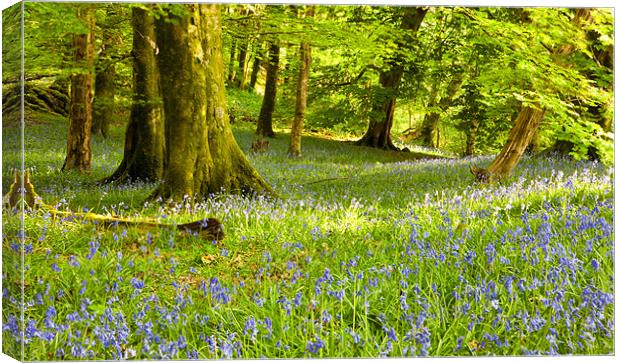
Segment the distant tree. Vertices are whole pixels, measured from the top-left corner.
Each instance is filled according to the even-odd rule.
[[[159,51],[155,29],[155,18],[149,13],[150,9],[136,6],[132,8],[133,48],[133,100],[130,117],[125,136],[125,142],[123,158],[118,168],[105,182],[124,182],[132,180],[160,180],[163,175],[163,168],[165,144],[164,133],[164,119],[161,98],[159,71],[156,58]]]
[[[95,90],[93,104],[93,124],[92,133],[106,137],[115,112],[116,78],[116,63],[120,58],[118,54],[122,36],[119,31],[120,23],[124,21],[123,8],[117,4],[108,3],[104,5],[104,12],[103,21],[98,21],[101,35],[101,44],[96,58],[95,73]]]
[[[399,53],[386,59],[387,68],[381,71],[379,77],[379,82],[383,90],[377,93],[374,98],[372,108],[369,114],[370,120],[367,130],[363,137],[357,141],[357,145],[396,150],[397,148],[393,143],[391,137],[391,131],[393,124],[396,101],[398,95],[401,78],[405,68]],[[400,41],[401,52],[408,48],[406,42],[411,42],[414,34],[417,32],[429,8],[415,7],[406,7],[403,11],[400,28],[409,31],[408,38]]]
[[[74,61],[79,70],[71,75],[71,104],[69,130],[67,142],[67,155],[61,170],[70,170],[74,169],[82,171],[89,170],[91,166],[91,159],[92,155],[91,146],[92,111],[93,68],[94,56],[94,32],[95,20],[92,5],[88,4],[76,4],[75,9],[77,16],[84,24],[83,32],[73,34]]]
[[[203,198],[223,190],[233,193],[271,192],[271,188],[250,164],[235,140],[229,122],[226,105],[219,6],[212,4],[165,5],[156,25],[159,50],[158,62],[161,73],[161,80],[164,108],[166,148],[163,181],[153,196],[181,200],[186,196],[193,198]]]
[[[279,70],[280,50],[279,44],[275,40],[270,42],[269,51],[269,60],[267,70],[265,89],[263,100],[257,124],[256,134],[268,137],[274,137],[275,135],[272,124],[272,117],[275,107],[277,90],[278,74]]]
[[[421,132],[424,144],[435,148],[439,148],[439,125],[441,113],[445,112],[447,109],[453,102],[455,96],[460,89],[463,79],[463,71],[456,70],[447,87],[446,94],[442,97],[438,99],[437,92],[438,94],[437,83],[433,84],[431,94],[431,100],[430,105],[431,111],[425,114],[424,117]]]
[[[254,51],[252,69],[248,86],[248,91],[253,92],[257,81],[260,69],[264,59],[264,51],[263,47],[262,42],[258,41],[254,43]]]
[[[301,156],[301,136],[303,128],[308,96],[308,85],[311,62],[311,48],[309,42],[300,42],[300,61],[297,85],[295,114],[292,126],[290,138],[289,150],[288,152],[289,156],[297,157]],[[314,6],[309,6],[305,11],[305,16],[310,17],[314,16]]]

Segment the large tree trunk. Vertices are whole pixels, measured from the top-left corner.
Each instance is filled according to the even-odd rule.
[[[308,86],[311,62],[311,48],[308,42],[302,42],[300,45],[300,62],[297,86],[295,115],[292,126],[291,132],[289,149],[288,154],[293,157],[301,157],[301,135],[303,130],[305,114],[307,104]],[[310,6],[307,10],[305,16],[314,16],[314,7]]]
[[[174,8],[157,21],[157,34],[160,52],[158,60],[161,73],[161,81],[164,105],[166,149],[164,179],[154,195],[180,201],[186,196],[192,199],[208,197],[210,193],[228,192],[232,193],[271,192],[271,188],[252,167],[236,142],[229,123],[225,98],[219,6],[212,4],[176,5],[172,7],[184,7],[187,15],[180,18]]]
[[[423,137],[423,141],[425,145],[437,148],[439,147],[439,134],[440,112],[445,112],[451,104],[463,81],[463,74],[459,72],[452,79],[448,85],[447,93],[438,102],[436,99],[437,89],[435,84],[431,93],[431,102],[429,106],[432,108],[438,108],[439,112],[435,110],[426,114],[424,118],[421,132]]]
[[[91,166],[91,159],[92,155],[91,146],[92,110],[92,100],[94,44],[94,20],[93,12],[89,5],[78,4],[76,8],[77,16],[87,27],[89,31],[85,34],[77,34],[73,35],[74,57],[75,64],[81,68],[80,72],[71,75],[71,106],[69,130],[67,144],[67,155],[61,170],[69,170],[74,169],[82,171],[89,170]]]
[[[117,169],[105,182],[125,182],[135,180],[160,180],[163,174],[163,164],[165,147],[163,111],[161,102],[160,79],[156,56],[157,48],[157,40],[155,32],[155,21],[148,11],[135,6],[132,10],[133,44],[133,101],[130,118],[126,132],[123,160]]]
[[[258,120],[256,133],[261,136],[271,137],[275,136],[272,125],[272,117],[275,107],[277,88],[279,65],[279,53],[280,49],[276,41],[270,43],[269,54],[269,62],[267,66],[267,72],[264,96]]]
[[[384,91],[376,98],[370,113],[370,119],[368,128],[364,136],[355,143],[358,145],[367,146],[385,149],[397,150],[391,139],[391,131],[400,82],[404,69],[401,59],[396,58],[388,61],[389,69],[380,73],[379,81]],[[404,11],[401,28],[411,31],[411,34],[415,34],[420,26],[428,9],[426,8],[407,7]],[[406,49],[406,44],[402,42],[402,47]]]

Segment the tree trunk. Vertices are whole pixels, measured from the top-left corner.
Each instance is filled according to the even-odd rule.
[[[355,143],[359,145],[385,149],[397,150],[391,139],[391,131],[400,82],[404,69],[401,61],[396,55],[395,59],[388,61],[389,69],[380,73],[379,81],[384,90],[376,98],[370,113],[370,119],[368,128],[364,136]],[[401,28],[411,31],[411,34],[415,34],[419,28],[428,10],[427,8],[407,7],[404,12]],[[405,42],[401,42],[402,48],[407,48]]]
[[[450,106],[463,81],[463,74],[459,72],[452,79],[448,85],[447,94],[437,102],[436,99],[437,89],[435,84],[431,93],[431,99],[430,108],[439,108],[439,111],[433,111],[425,114],[422,127],[422,133],[424,144],[435,148],[439,148],[439,134],[440,112],[445,112]]]
[[[377,96],[370,113],[370,121],[369,126],[364,136],[355,143],[358,145],[367,146],[384,149],[393,150],[399,150],[393,143],[391,137],[391,132],[396,102],[396,91],[403,73],[403,66],[393,64],[390,71],[381,72],[380,77],[380,83],[387,94]]]
[[[229,122],[225,98],[219,6],[212,4],[194,4],[182,5],[176,4],[171,6],[171,10],[157,21],[157,35],[160,46],[159,62],[164,107],[166,148],[164,179],[154,196],[181,201],[187,196],[191,199],[208,197],[210,193],[229,192],[234,193],[271,192],[271,188],[253,168],[235,141]],[[173,7],[182,7],[186,10],[184,16],[174,15],[181,13]]]
[[[236,56],[236,41],[233,35],[231,42],[230,57],[228,65],[228,79],[227,77],[228,84],[234,84],[236,73],[235,61],[236,59],[235,54]]]
[[[270,44],[269,53],[269,62],[267,66],[267,72],[264,96],[257,124],[256,134],[262,136],[271,137],[275,136],[272,125],[272,117],[275,107],[277,87],[279,64],[279,46],[275,41]]]
[[[255,45],[256,48],[254,58],[253,64],[252,71],[248,87],[248,91],[254,91],[256,83],[261,66],[262,60],[263,62],[264,53],[261,42],[257,42]]]
[[[96,135],[102,135],[103,137],[107,137],[108,131],[114,115],[114,99],[116,91],[115,82],[116,72],[114,64],[111,64],[106,67],[97,71],[95,78],[95,94],[93,104],[93,124],[92,133]]]
[[[116,74],[115,63],[110,60],[110,51],[117,45],[115,40],[113,31],[109,26],[105,26],[102,32],[102,43],[99,54],[97,58],[97,64],[95,68],[95,91],[93,103],[93,121],[92,134],[107,137],[110,123],[112,122],[115,111],[115,92],[116,94],[115,80]],[[106,10],[106,17],[110,17],[115,13],[110,5]]]
[[[302,42],[300,46],[300,66],[297,86],[295,115],[292,126],[290,139],[289,152],[288,151],[289,156],[297,157],[301,157],[301,136],[303,129],[306,108],[307,104],[308,84],[311,60],[311,49],[309,44]]]
[[[512,171],[530,143],[537,129],[545,114],[545,110],[540,108],[527,107],[523,107],[516,118],[515,123],[509,134],[507,141],[501,151],[486,170],[482,170],[481,173],[476,175],[477,181],[492,181],[501,179],[507,177]]]
[[[67,147],[67,155],[61,170],[69,170],[74,169],[82,171],[90,170],[92,153],[91,148],[92,108],[92,81],[94,50],[94,18],[92,10],[89,5],[78,4],[76,10],[78,18],[87,26],[88,30],[87,34],[77,34],[73,35],[74,58],[75,64],[82,68],[79,73],[71,74],[71,103],[70,120]]]
[[[247,41],[243,41],[240,45],[239,48],[238,61],[237,80],[235,81],[235,85],[242,90],[246,89],[247,84],[246,75],[247,71],[246,70],[246,66],[247,62],[246,61],[247,55],[248,45]]]
[[[149,11],[135,6],[132,10],[133,44],[133,101],[130,118],[126,132],[123,160],[117,169],[105,182],[125,182],[135,180],[160,180],[163,174],[163,164],[165,147],[163,110],[161,102],[160,79],[156,56],[157,42],[155,31],[155,20],[149,13]]]

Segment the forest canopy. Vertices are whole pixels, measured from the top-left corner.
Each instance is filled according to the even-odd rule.
[[[424,7],[415,30],[407,25],[414,14],[407,14],[408,7],[376,6],[233,5],[221,5],[224,74],[228,89],[239,89],[264,94],[269,63],[275,48],[280,59],[276,113],[276,121],[285,127],[293,121],[300,48],[304,44],[312,50],[307,96],[306,130],[327,129],[350,138],[370,137],[367,145],[401,149],[410,145],[428,146],[452,154],[494,154],[501,149],[520,110],[529,106],[544,109],[545,113],[529,147],[533,151],[551,150],[571,155],[577,159],[590,158],[611,162],[613,138],[613,16],[610,9],[588,9],[582,20],[575,21],[579,9],[555,8],[510,8]],[[114,107],[112,115],[130,109],[132,90],[132,37],[131,8],[145,5],[105,3],[85,5],[31,2],[25,4],[25,78],[32,91],[27,97],[32,107],[44,106],[36,98],[37,87],[59,83],[84,67],[92,67],[103,83],[106,79],[102,71],[114,68],[101,87],[115,87],[112,95],[100,94],[99,105]],[[15,45],[19,35],[18,29],[6,27],[3,34],[5,65],[3,76],[6,88],[17,80],[19,68],[12,67],[10,60],[20,55]],[[73,62],[71,34],[93,32],[94,63],[90,65]],[[77,8],[89,6],[93,18],[90,25],[78,15]],[[232,117],[254,117],[258,115],[235,115],[235,104],[229,107]],[[160,6],[150,10],[156,18],[165,10]],[[8,17],[16,7],[4,11]],[[381,133],[386,141],[376,139]]]

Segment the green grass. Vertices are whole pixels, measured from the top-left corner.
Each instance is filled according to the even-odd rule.
[[[65,121],[45,116],[26,130],[26,164],[43,200],[60,208],[156,218],[173,224],[211,216],[222,220],[227,237],[219,245],[177,235],[167,229],[119,228],[101,229],[87,223],[53,219],[39,211],[26,215],[25,294],[25,360],[69,359],[176,358],[345,357],[558,354],[613,354],[613,170],[600,164],[549,157],[525,157],[511,178],[500,184],[476,185],[468,171],[469,163],[484,165],[492,158],[436,159],[422,153],[396,153],[363,148],[317,135],[303,137],[303,158],[287,159],[288,136],[285,124],[276,125],[278,133],[265,154],[248,154],[251,162],[279,194],[279,198],[244,198],[222,194],[193,206],[144,203],[154,184],[96,186],[95,182],[112,173],[122,157],[123,128],[114,128],[109,140],[93,139],[93,171],[89,174],[61,173],[67,128]],[[5,210],[3,216],[3,352],[15,356],[19,350],[19,246],[15,244],[21,218]],[[11,182],[11,169],[19,164],[18,129],[3,129],[3,189]],[[246,151],[254,139],[252,122],[235,122],[234,129],[240,147]]]

